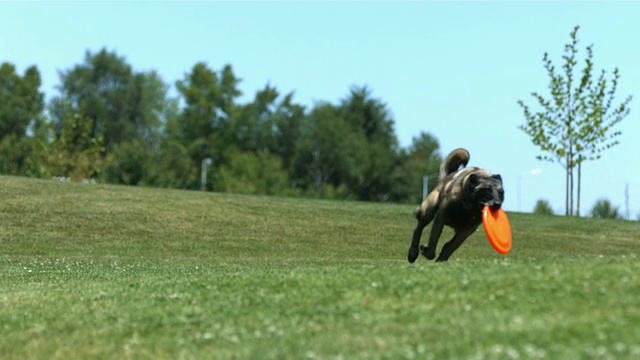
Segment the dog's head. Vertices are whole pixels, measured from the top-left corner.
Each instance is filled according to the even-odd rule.
[[[504,200],[504,192],[501,175],[497,175],[486,174],[478,172],[470,174],[468,179],[468,183],[470,187],[470,194],[472,201],[478,205],[481,208],[486,205],[491,207],[494,211],[500,209]]]

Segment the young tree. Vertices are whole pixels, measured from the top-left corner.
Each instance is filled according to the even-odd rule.
[[[69,178],[76,181],[95,178],[101,171],[104,164],[104,150],[102,137],[93,135],[93,120],[74,109],[69,99],[65,99],[62,103],[60,123],[51,125],[54,131],[53,140],[49,148],[49,164],[51,175],[58,177]]]
[[[543,56],[544,66],[550,78],[551,99],[546,98],[536,92],[532,93],[542,110],[534,113],[521,99],[517,102],[523,109],[526,123],[518,127],[531,137],[533,143],[539,147],[544,154],[536,157],[540,160],[557,162],[566,170],[566,192],[565,203],[567,216],[573,216],[574,170],[578,166],[578,189],[580,188],[580,174],[582,161],[599,159],[602,151],[618,144],[617,138],[621,133],[612,131],[613,127],[629,114],[630,95],[620,105],[612,107],[619,76],[617,67],[613,72],[612,87],[607,91],[606,73],[604,69],[596,81],[593,77],[593,45],[588,46],[585,67],[579,77],[573,72],[577,63],[578,45],[577,32],[580,27],[576,26],[570,35],[571,42],[565,45],[563,72],[558,73],[547,53]],[[579,216],[579,203],[580,191],[578,190],[578,206],[576,213]]]

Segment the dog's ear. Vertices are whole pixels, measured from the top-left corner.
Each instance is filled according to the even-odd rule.
[[[502,182],[502,180],[501,175],[497,174],[493,175],[492,174],[492,178],[496,179],[500,181],[501,184]]]

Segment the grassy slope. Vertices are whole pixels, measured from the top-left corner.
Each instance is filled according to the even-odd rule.
[[[63,183],[0,176],[0,358],[234,358],[444,358],[636,357],[640,355],[640,266],[637,257],[640,251],[640,223],[509,214],[515,243],[511,253],[503,257],[492,250],[481,230],[472,236],[446,265],[420,260],[412,266],[404,260],[413,227],[412,206],[243,196],[166,190]]]

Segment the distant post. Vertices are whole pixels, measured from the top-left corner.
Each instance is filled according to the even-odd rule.
[[[422,199],[426,198],[428,191],[428,176],[423,176],[423,194]]]
[[[208,168],[213,160],[210,158],[204,158],[201,164],[201,189],[202,191],[206,191],[207,173]]]
[[[625,218],[626,220],[630,220],[629,200],[630,195],[629,190],[629,183],[626,183],[625,188]]]

